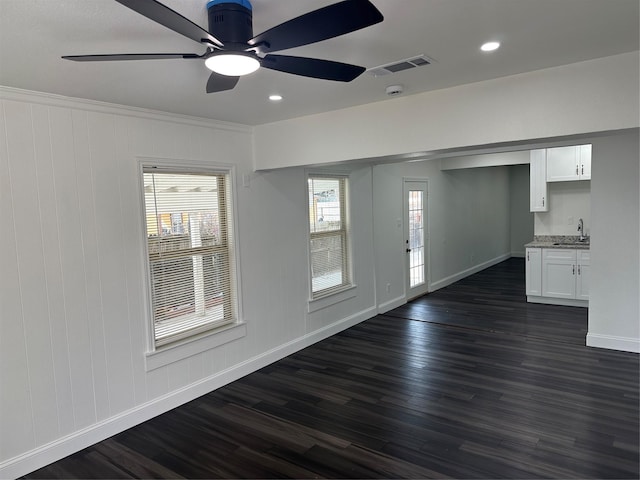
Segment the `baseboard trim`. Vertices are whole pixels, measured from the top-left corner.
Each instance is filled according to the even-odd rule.
[[[16,478],[27,474],[132,427],[226,385],[287,356],[375,316],[378,310],[375,305],[331,324],[279,346],[199,381],[131,409],[18,456],[0,463],[0,478]]]
[[[430,293],[450,285],[471,275],[486,269],[512,257],[510,253],[506,253],[487,261],[437,281],[430,284]]]
[[[588,333],[586,337],[586,345],[590,347],[600,348],[635,353],[640,353],[640,339],[627,337],[622,337],[598,334]]]
[[[589,304],[589,300],[566,299],[538,296],[533,296],[529,295],[527,298],[527,302],[531,303],[546,304],[562,306],[568,306],[581,307],[588,308]]]
[[[393,309],[403,305],[407,302],[405,296],[400,296],[388,301],[383,303],[378,306],[378,313],[383,314]]]

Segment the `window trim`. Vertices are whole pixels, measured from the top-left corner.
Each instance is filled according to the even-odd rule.
[[[246,322],[238,321],[234,323],[228,323],[214,330],[211,330],[165,346],[160,350],[145,352],[145,370],[150,371],[170,364],[236,340],[246,336]]]
[[[307,214],[307,237],[309,294],[308,307],[309,313],[348,299],[353,298],[356,294],[355,290],[356,286],[354,276],[352,249],[352,234],[350,208],[351,202],[350,173],[343,171],[336,171],[308,170],[305,177],[307,202],[308,208],[309,188],[309,178],[323,178],[344,180],[344,192],[343,196],[345,205],[340,205],[341,213],[344,217],[344,229],[339,231],[325,232],[315,235],[311,231],[311,222]],[[347,274],[348,282],[336,287],[332,287],[313,293],[311,240],[316,236],[331,236],[344,231],[346,257],[344,261],[343,271]]]
[[[237,209],[236,166],[230,164],[206,162],[190,159],[183,159],[137,156],[140,205],[138,225],[142,256],[144,287],[144,318],[146,342],[145,365],[147,371],[172,363],[242,337],[246,335],[246,326],[242,312],[239,243],[237,232]],[[234,322],[227,322],[203,332],[195,332],[190,336],[158,347],[155,340],[148,241],[146,235],[146,223],[144,181],[145,170],[156,169],[161,173],[190,174],[216,174],[224,173],[227,177],[226,196],[232,207],[227,219],[227,225],[232,234],[229,241],[230,265],[232,271],[230,275],[231,286],[235,292],[234,298],[235,318]]]
[[[312,313],[336,304],[353,298],[357,296],[357,285],[353,282],[352,284],[337,292],[314,299],[309,299],[307,309],[307,313]]]

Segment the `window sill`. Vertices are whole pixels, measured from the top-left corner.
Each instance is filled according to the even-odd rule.
[[[317,299],[310,299],[308,302],[308,313],[312,313],[318,311],[346,300],[356,297],[357,293],[357,285],[353,284],[340,291]]]
[[[150,371],[217,347],[246,336],[246,323],[242,322],[238,322],[230,325],[226,325],[215,330],[209,331],[195,338],[187,339],[180,343],[169,345],[158,350],[146,353],[145,358],[145,370]]]

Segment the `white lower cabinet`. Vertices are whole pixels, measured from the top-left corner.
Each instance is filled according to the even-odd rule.
[[[526,293],[528,300],[540,303],[551,303],[582,306],[586,306],[589,298],[590,252],[586,250],[542,248],[536,248],[528,247],[526,251]]]
[[[542,273],[541,248],[526,248],[526,264],[525,268],[526,272],[526,296],[538,296],[542,295]]]
[[[585,300],[589,300],[590,269],[590,252],[587,250],[577,250],[577,272],[576,295],[576,299]]]
[[[543,255],[542,268],[543,272],[542,295],[548,297],[557,298],[576,299],[576,250],[560,249],[543,249]]]

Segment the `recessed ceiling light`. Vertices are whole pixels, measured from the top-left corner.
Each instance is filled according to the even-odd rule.
[[[487,52],[493,51],[499,48],[501,43],[497,42],[487,42],[480,47],[482,51]]]
[[[274,101],[279,101],[283,99],[284,98],[280,95],[278,94],[274,94],[269,96],[269,100]]]

